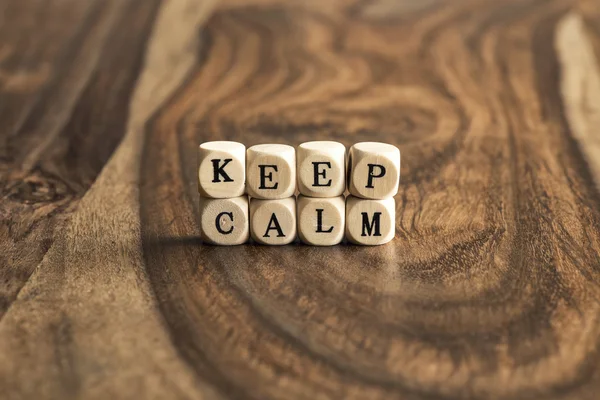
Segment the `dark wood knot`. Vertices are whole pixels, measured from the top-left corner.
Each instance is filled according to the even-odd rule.
[[[63,181],[59,178],[47,172],[38,169],[31,172],[31,174],[23,178],[8,183],[5,187],[8,188],[5,197],[11,201],[26,204],[34,204],[59,202],[68,197],[73,197],[75,192]]]

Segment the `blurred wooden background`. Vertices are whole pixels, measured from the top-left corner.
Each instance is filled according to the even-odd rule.
[[[289,0],[52,0],[2,0],[0,4],[0,393],[1,399],[598,399],[600,388],[600,2],[560,0]],[[391,244],[378,248],[285,246],[224,248],[202,245],[198,239],[195,169],[197,143],[215,139],[294,144],[313,139],[339,140],[347,145],[368,139],[399,145],[403,155],[401,190],[397,198],[397,236]]]

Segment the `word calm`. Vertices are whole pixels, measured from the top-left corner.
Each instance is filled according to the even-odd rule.
[[[397,193],[400,176],[400,152],[398,148],[388,144],[372,142],[356,143],[348,151],[340,142],[318,141],[303,143],[296,150],[291,146],[279,144],[262,144],[248,148],[237,142],[215,141],[199,145],[198,185],[200,196],[201,232],[204,241],[214,244],[225,245],[244,244],[251,237],[254,242],[267,245],[282,245],[291,243],[297,238],[308,245],[329,246],[341,243],[345,238],[352,243],[364,245],[379,245],[393,240],[395,233],[395,201],[393,196]],[[350,195],[344,197],[346,189]]]

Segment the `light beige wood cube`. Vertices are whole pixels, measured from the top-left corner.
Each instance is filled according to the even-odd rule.
[[[379,245],[387,243],[393,239],[395,235],[395,198],[390,198],[379,200],[371,200],[363,199],[352,196],[348,196],[346,203],[346,236],[349,241],[356,244],[367,245]]]
[[[303,195],[313,197],[334,197],[342,195],[345,190],[346,181],[345,177],[346,165],[346,149],[344,145],[340,143],[331,141],[313,141],[300,144],[297,151],[297,179],[299,192]]]
[[[383,199],[397,195],[400,176],[400,152],[398,148],[389,144],[373,142],[363,142],[356,144],[350,148],[348,163],[348,189],[350,193],[355,196],[367,199]]]
[[[254,241],[260,244],[271,245],[283,245],[288,244],[294,241],[296,237],[296,201],[295,197],[285,198],[286,199],[268,200],[258,199],[252,198],[250,202],[250,213],[251,235]]]
[[[300,195],[297,200],[297,214],[298,234],[302,242],[310,245],[323,246],[330,246],[338,244],[344,239],[345,219],[345,200],[343,196],[328,198],[313,198]]]
[[[259,199],[283,199],[294,195],[296,188],[296,163],[295,150],[292,146],[279,144],[264,144],[250,147],[247,151],[247,192],[251,197]]]
[[[199,146],[198,157],[198,187],[200,195],[204,197],[215,198],[228,198],[237,197],[243,195],[245,190],[246,162],[246,149],[244,145],[240,143],[228,141],[215,141],[203,143]]]
[[[247,242],[249,238],[249,203],[247,195],[225,199],[200,198],[200,207],[201,233],[203,240],[209,243],[223,245],[238,245]]]

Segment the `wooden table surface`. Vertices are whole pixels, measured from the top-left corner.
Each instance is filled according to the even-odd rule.
[[[0,4],[0,393],[2,399],[536,399],[599,399],[600,391],[600,1],[538,0],[221,0],[3,0]],[[382,247],[237,246],[228,248],[203,245],[199,237],[195,175],[197,143],[209,140],[237,140],[249,145],[267,142],[296,144],[314,139],[338,140],[347,145],[364,140],[389,142],[401,147],[403,161],[395,240]]]

